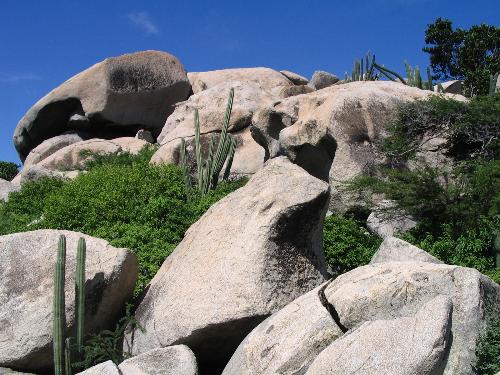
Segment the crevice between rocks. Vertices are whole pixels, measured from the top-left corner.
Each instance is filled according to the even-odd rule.
[[[348,328],[343,325],[340,321],[340,318],[334,306],[330,303],[326,297],[324,292],[327,287],[336,279],[332,278],[322,287],[319,289],[318,294],[321,303],[329,313],[332,318],[337,325],[344,334],[348,331]]]

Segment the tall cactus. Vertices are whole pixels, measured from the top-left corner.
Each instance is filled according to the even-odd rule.
[[[218,184],[220,174],[225,163],[226,167],[223,177],[224,179],[228,178],[236,147],[236,140],[228,132],[234,97],[234,89],[231,88],[224,116],[223,124],[217,145],[215,143],[213,135],[210,140],[207,159],[203,160],[202,155],[201,134],[199,116],[198,110],[195,109],[194,115],[195,137],[195,148],[197,168],[197,187],[201,194],[203,195],[216,188]],[[185,141],[181,140],[181,153],[180,164],[185,180],[189,179],[189,169],[187,165],[187,153]],[[187,182],[185,187],[189,189]]]
[[[79,238],[77,249],[76,264],[75,287],[75,298],[76,320],[76,347],[79,358],[81,358],[83,351],[84,331],[85,309],[85,271],[86,249],[86,243],[84,238]]]
[[[64,334],[66,325],[65,322],[65,294],[64,290],[65,274],[66,250],[66,239],[64,235],[60,235],[59,239],[56,264],[55,263],[54,280],[53,315],[53,335],[54,339],[53,343],[55,375],[64,375],[65,371],[65,343]]]
[[[71,375],[71,337],[65,338],[66,325],[65,308],[65,280],[66,248],[66,237],[62,234],[59,238],[57,257],[54,274],[53,324],[53,331],[54,363],[55,375]],[[80,238],[78,244],[76,256],[75,297],[76,345],[78,355],[80,359],[83,353],[84,333],[85,307],[85,274],[86,244],[84,238]]]
[[[497,87],[497,83],[499,78],[500,73],[496,73],[495,75],[490,75],[489,91],[489,95],[492,96],[499,91]]]

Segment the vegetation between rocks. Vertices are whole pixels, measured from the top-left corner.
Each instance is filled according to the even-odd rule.
[[[17,175],[19,166],[16,163],[4,161],[0,161],[0,179],[4,179],[5,180],[10,181]]]

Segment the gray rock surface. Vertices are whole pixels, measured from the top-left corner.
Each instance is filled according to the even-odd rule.
[[[269,68],[259,67],[255,68],[241,68],[217,70],[204,72],[189,72],[188,77],[191,84],[194,94],[214,87],[222,83],[234,81],[245,82],[245,84],[255,84],[263,89],[276,95],[283,87],[294,85],[291,81],[279,72]]]
[[[134,254],[125,249],[114,248],[105,241],[75,232],[54,230],[38,230],[29,232],[0,236],[0,366],[29,371],[48,370],[52,364],[52,328],[53,274],[59,235],[63,234],[67,237],[66,286],[66,320],[68,331],[74,327],[74,296],[75,258],[78,238],[85,237],[87,245],[86,276],[86,333],[94,333],[104,328],[113,326],[124,304],[131,296],[137,276],[137,262]]]
[[[34,165],[51,155],[62,148],[75,143],[82,141],[88,137],[80,133],[72,132],[67,132],[67,133],[56,136],[45,140],[31,151],[24,162],[24,169],[29,168]]]
[[[337,311],[340,323],[348,329],[353,329],[367,321],[382,320],[411,316],[417,313],[423,306],[436,297],[442,295],[449,297],[453,304],[451,333],[453,338],[443,375],[467,375],[472,374],[471,364],[475,363],[475,353],[476,343],[485,325],[485,312],[489,307],[500,311],[500,286],[474,269],[433,263],[411,261],[413,262],[394,262],[378,263],[358,268],[340,276],[327,286],[324,293],[327,299]]]
[[[300,297],[266,319],[251,332],[239,346],[224,370],[223,375],[242,375],[279,374],[283,375],[302,374],[323,349],[327,347],[334,340],[343,335],[342,331],[336,324],[326,308],[321,303],[319,293],[326,285],[325,283]]]
[[[78,375],[123,375],[125,374],[121,374],[117,367],[111,360],[104,362],[94,366],[84,371],[77,374]]]
[[[315,71],[309,83],[314,89],[319,90],[333,85],[338,82],[339,82],[339,78],[335,75],[325,71]]]
[[[451,80],[453,81],[448,81],[441,83],[441,87],[442,87],[444,93],[457,94],[462,95],[462,81],[458,80]],[[438,92],[439,88],[439,84],[434,86],[434,92]]]
[[[451,340],[450,335],[452,303],[446,296],[437,296],[422,307],[415,316],[366,322],[335,341],[320,353],[305,373],[307,375],[343,375],[347,374],[366,375],[382,374],[387,375],[431,375],[438,374],[444,364],[446,352]]]
[[[6,368],[0,367],[0,375],[36,375],[31,373],[21,372],[15,371],[8,368]]]
[[[178,345],[154,349],[124,361],[118,367],[122,375],[197,375],[198,371],[196,359],[192,351],[186,345]]]
[[[372,258],[370,264],[389,262],[407,262],[411,261],[435,263],[438,264],[442,264],[443,262],[419,248],[407,242],[397,238],[388,236],[384,240]]]
[[[7,201],[8,197],[11,192],[18,191],[20,188],[20,186],[16,184],[6,180],[0,179],[0,201]]]
[[[292,82],[293,84],[298,85],[307,85],[309,82],[310,81],[306,78],[296,73],[286,70],[281,70],[280,73],[282,74]]]
[[[223,366],[246,335],[264,319],[298,297],[322,283],[326,275],[326,265],[322,248],[322,228],[329,197],[328,184],[312,176],[282,156],[269,161],[266,166],[254,175],[246,185],[216,203],[187,231],[183,240],[166,260],[152,281],[146,294],[136,312],[136,317],[146,330],[146,334],[136,330],[127,336],[134,355],[156,348],[185,343],[193,350],[200,364],[209,363],[213,366]]]
[[[14,133],[14,143],[22,161],[26,158],[29,152],[45,140],[71,130],[81,129],[92,133],[93,137],[103,137],[99,134],[111,128],[116,137],[123,135],[133,136],[139,128],[147,129],[157,132],[162,128],[175,103],[185,100],[188,96],[191,88],[184,68],[179,60],[174,56],[164,52],[154,51],[144,51],[106,59],[71,78],[53,90],[31,107],[18,124]]]

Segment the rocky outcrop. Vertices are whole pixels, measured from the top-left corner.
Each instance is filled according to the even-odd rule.
[[[91,137],[110,138],[110,133],[117,137],[125,135],[133,136],[140,129],[144,128],[159,133],[168,115],[172,113],[174,104],[187,98],[191,88],[184,68],[179,60],[174,56],[164,52],[154,51],[145,51],[106,59],[69,79],[37,102],[24,116],[17,125],[14,135],[14,144],[23,162],[31,151],[45,140],[61,134],[69,130],[84,130],[91,133]]]
[[[304,373],[311,363],[330,343],[343,335],[343,331],[337,325],[328,311],[322,303],[320,297],[322,291],[325,287],[326,283],[295,300],[279,311],[275,313],[264,321],[251,332],[239,346],[224,370],[223,375],[241,375],[280,374],[287,375]]]
[[[425,98],[438,94],[394,82],[380,81],[354,82],[335,85],[307,94],[290,97],[275,103],[270,107],[263,109],[255,116],[252,126],[252,134],[258,143],[265,147],[265,154],[271,158],[283,150],[293,158],[293,154],[286,150],[290,141],[289,132],[298,134],[294,138],[306,139],[310,137],[318,139],[318,134],[327,135],[336,142],[328,142],[329,146],[322,147],[322,158],[329,160],[328,154],[335,154],[335,159],[329,171],[329,179],[332,190],[331,210],[343,212],[359,198],[339,189],[344,183],[362,173],[369,173],[377,166],[384,162],[383,156],[378,153],[375,145],[385,136],[385,125],[393,116],[396,105],[402,102]],[[304,165],[308,162],[322,165],[315,159],[318,154],[308,152],[309,146],[301,146],[303,150]],[[292,125],[301,131],[287,130]]]
[[[441,89],[442,89],[444,93],[457,94],[462,95],[462,81],[458,80],[454,80],[450,81],[446,81],[434,86],[434,91],[437,92]]]
[[[372,258],[370,264],[389,262],[405,262],[412,261],[442,264],[442,262],[433,256],[419,248],[405,241],[394,237],[388,236],[384,240]]]
[[[475,363],[475,350],[477,341],[485,325],[485,310],[491,307],[500,311],[500,286],[474,269],[426,262],[394,262],[390,261],[361,267],[340,276],[325,289],[325,295],[330,304],[335,307],[342,325],[349,329],[353,329],[367,321],[382,320],[413,316],[428,302],[441,295],[449,297],[453,305],[451,321],[451,331],[452,339],[446,359],[444,374],[472,374],[471,364]]]
[[[395,202],[385,199],[378,202],[376,210],[371,212],[366,221],[367,228],[372,233],[384,238],[394,236],[398,234],[403,233],[415,227],[417,223],[410,215],[402,210],[396,208]]]
[[[0,201],[7,201],[8,197],[11,192],[18,191],[20,188],[20,186],[16,184],[6,180],[0,179]]]
[[[191,72],[187,74],[192,87],[193,93],[196,94],[200,92],[214,87],[222,83],[233,82],[243,82],[256,85],[264,90],[271,92],[273,95],[277,95],[282,88],[293,84],[288,78],[281,73],[269,68],[258,67],[254,68],[241,68],[217,70],[204,72]]]
[[[104,362],[94,366],[84,371],[77,374],[78,375],[122,375],[118,369],[118,367],[110,360],[105,362]]]
[[[317,90],[319,90],[333,85],[338,82],[339,82],[339,78],[335,75],[328,72],[322,71],[315,71],[309,83],[310,86]]]
[[[86,333],[95,333],[114,324],[120,313],[124,303],[130,298],[137,276],[137,262],[135,257],[129,250],[114,248],[105,241],[75,232],[54,230],[38,230],[36,231],[0,236],[0,366],[27,371],[39,371],[51,369],[52,361],[52,324],[53,272],[56,259],[57,240],[61,233],[67,237],[66,283],[66,322],[68,332],[74,327],[74,297],[75,257],[78,238],[85,237],[87,244],[86,279]]]
[[[414,316],[365,322],[339,339],[335,341],[320,353],[304,375],[342,375],[346,374],[367,375],[379,374],[390,375],[435,375],[442,368],[445,358],[447,348],[450,343],[451,312],[452,306],[449,299],[444,296],[438,296],[423,306]]]
[[[268,316],[299,296],[322,283],[326,275],[326,266],[322,248],[322,227],[329,196],[328,184],[311,176],[301,168],[281,156],[270,161],[254,175],[246,185],[215,204],[187,231],[183,240],[166,260],[150,284],[147,292],[136,312],[136,317],[146,330],[145,334],[137,329],[129,335],[128,342],[132,344],[132,353],[139,354],[153,348],[185,343],[193,350],[201,366],[222,367],[248,332]]]
[[[195,356],[191,350],[186,345],[178,345],[169,347],[153,349],[147,352],[123,361],[118,367],[122,375],[198,375],[198,370]]]

